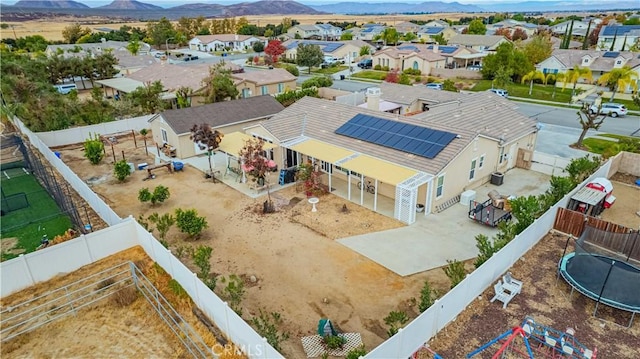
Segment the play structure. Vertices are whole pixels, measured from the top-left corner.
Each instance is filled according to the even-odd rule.
[[[597,302],[593,315],[597,316],[598,306],[602,304],[631,313],[629,327],[631,326],[636,313],[640,313],[640,269],[632,263],[637,263],[640,258],[640,236],[639,232],[629,233],[612,233],[587,226],[579,238],[575,240],[575,252],[566,254],[570,238],[566,243],[564,253],[558,265],[559,275],[572,287],[571,294],[574,290]]]
[[[511,212],[511,208],[509,204],[509,200],[512,196],[506,196],[502,195],[495,190],[493,190],[488,193],[489,199],[482,203],[474,201],[469,201],[469,210],[468,214],[469,218],[475,220],[475,221],[491,227],[496,227],[500,222],[509,221],[512,217]]]
[[[536,322],[532,317],[525,317],[522,325],[506,331],[495,338],[489,341],[467,355],[466,358],[471,358],[482,352],[490,350],[496,350],[491,359],[506,358],[561,358],[584,359],[596,359],[597,349],[590,350],[582,344],[576,339],[574,329],[568,328],[563,332]]]
[[[614,203],[616,198],[612,195],[613,187],[610,181],[605,178],[597,178],[582,188],[572,196],[567,206],[568,209],[580,212],[592,216],[599,216],[606,208],[610,208]]]

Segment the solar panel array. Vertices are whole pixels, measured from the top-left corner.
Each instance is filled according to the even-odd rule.
[[[608,51],[609,52],[605,52],[603,55],[604,58],[615,58],[619,56],[620,52],[614,52]]]
[[[454,46],[440,46],[438,47],[439,53],[450,54],[454,53],[458,48]],[[433,49],[433,45],[431,45],[427,48],[431,50]]]
[[[638,30],[640,29],[640,25],[617,25],[612,26],[606,26],[602,28],[601,32],[601,36],[613,36],[617,34],[618,37],[626,35],[630,32],[634,30]]]
[[[404,45],[406,46],[401,46],[396,49],[400,50],[404,50],[419,51],[417,47],[416,46],[408,45]]]
[[[443,31],[444,29],[445,28],[435,27],[429,27],[425,29],[425,32],[428,34],[437,34]]]
[[[436,130],[425,127],[384,119],[362,114],[358,114],[352,118],[335,131],[335,133],[360,140],[427,158],[432,159],[436,157],[457,135],[449,132]]]

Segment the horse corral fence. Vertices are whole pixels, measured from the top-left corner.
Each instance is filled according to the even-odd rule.
[[[28,333],[49,323],[71,316],[77,316],[80,310],[86,309],[104,299],[117,295],[128,288],[135,288],[148,302],[194,358],[211,358],[214,354],[188,323],[184,321],[180,315],[135,265],[131,262],[125,262],[40,295],[34,298],[4,308],[0,314],[0,337],[2,342],[6,342],[17,337]]]

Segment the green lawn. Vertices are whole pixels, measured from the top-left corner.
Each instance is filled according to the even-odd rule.
[[[329,67],[322,69],[323,68],[312,69],[311,73],[320,74],[334,74],[340,71],[346,70],[349,68],[346,66],[341,65],[339,66],[335,66]],[[306,70],[305,73],[307,73]]]
[[[583,144],[590,152],[607,156],[613,156],[623,150],[637,153],[640,152],[640,139],[621,135],[611,134],[603,134],[598,137],[606,137],[619,140],[617,141],[598,138],[588,138],[583,141]]]
[[[360,78],[372,80],[377,80],[381,81],[385,79],[387,75],[387,72],[382,71],[370,70],[365,70],[352,74],[351,77],[356,78]]]
[[[1,238],[18,238],[17,247],[29,252],[34,250],[39,246],[42,235],[46,234],[51,239],[57,235],[64,233],[71,225],[70,217],[63,214],[51,196],[42,188],[33,175],[27,175],[20,169],[10,169],[1,173],[0,186],[5,196],[22,192],[26,193],[29,204],[29,207],[10,212],[2,216]],[[7,259],[16,255],[7,255],[3,253],[2,260]],[[6,178],[5,173],[9,175],[10,179]]]
[[[571,99],[571,89],[569,88],[564,89],[560,88],[556,88],[555,98],[552,98],[553,86],[551,85],[534,84],[532,94],[529,95],[529,84],[523,84],[511,83],[504,87],[509,92],[509,96],[551,101],[563,103],[569,103]],[[470,90],[475,91],[484,91],[492,88],[492,80],[481,80]]]

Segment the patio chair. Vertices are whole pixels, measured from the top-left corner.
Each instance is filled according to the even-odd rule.
[[[523,282],[515,279],[512,277],[511,272],[507,272],[502,278],[503,282],[503,288],[511,292],[518,294],[520,293],[522,288]]]
[[[513,292],[512,293],[508,292],[504,289],[501,281],[498,281],[494,286],[494,290],[495,294],[493,298],[492,298],[490,302],[494,302],[496,300],[503,302],[503,309],[506,309],[507,306],[510,301],[514,298],[517,293]]]

